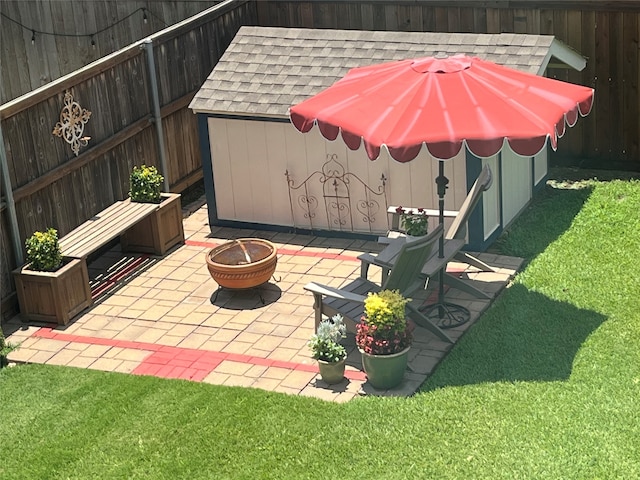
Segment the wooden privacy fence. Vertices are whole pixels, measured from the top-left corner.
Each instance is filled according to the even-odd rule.
[[[638,91],[640,54],[639,46],[640,30],[640,1],[528,0],[483,1],[439,0],[394,1],[389,0],[275,0],[257,3],[258,25],[267,26],[377,30],[490,33],[506,32],[553,35],[588,59],[586,68],[581,72],[549,68],[548,76],[592,87],[596,90],[594,109],[589,116],[567,132],[566,138],[559,142],[559,151],[551,157],[555,163],[604,168],[619,168],[627,170],[640,170],[640,96]]]
[[[187,106],[240,27],[255,22],[255,4],[247,0],[227,0],[186,20],[149,37],[152,49],[140,41],[0,107],[0,131],[4,139],[3,146],[12,193],[2,188],[1,222],[0,291],[3,302],[14,292],[11,271],[17,266],[16,249],[22,249],[25,239],[37,230],[54,227],[62,236],[114,202],[128,197],[130,171],[134,165],[154,165],[162,170],[161,149],[166,156],[166,176],[171,191],[181,191],[202,177],[196,118]],[[92,112],[83,133],[89,140],[76,157],[67,143],[52,134],[64,104],[65,92],[70,92],[80,107]],[[19,235],[11,236],[11,211],[4,200],[13,196]],[[154,110],[153,80],[158,86],[158,108]],[[162,128],[154,124],[159,116]]]
[[[5,103],[135,42],[212,6],[218,1],[129,0],[125,1],[103,0],[1,0],[0,5],[0,44],[4,47],[0,50],[0,104]]]

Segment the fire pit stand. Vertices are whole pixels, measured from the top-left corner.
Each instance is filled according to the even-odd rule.
[[[256,238],[243,238],[227,242],[209,251],[206,255],[206,261],[208,269],[212,277],[218,284],[218,288],[212,297],[212,303],[216,300],[219,293],[222,289],[239,290],[255,289],[269,281],[275,271],[277,260],[277,251],[275,246],[267,240]],[[262,293],[258,290],[262,304],[266,303]]]

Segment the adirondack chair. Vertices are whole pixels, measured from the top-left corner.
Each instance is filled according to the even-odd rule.
[[[341,314],[344,318],[348,331],[355,333],[356,327],[364,313],[364,301],[368,292],[376,292],[387,289],[400,291],[403,296],[410,298],[412,294],[424,288],[424,279],[420,271],[443,232],[443,227],[439,226],[428,235],[413,241],[403,243],[395,262],[384,282],[380,285],[361,277],[340,288],[335,288],[313,282],[306,285],[304,289],[314,294],[315,326],[317,330],[323,315],[330,317],[336,314]],[[451,343],[452,341],[447,334],[433,323],[414,306],[407,304],[408,315],[416,324],[429,330],[442,340]]]
[[[489,166],[485,165],[462,205],[459,211],[444,211],[444,217],[454,217],[453,222],[445,234],[443,257],[439,257],[439,251],[435,248],[423,267],[421,272],[425,281],[432,277],[442,269],[446,267],[447,263],[454,260],[474,266],[482,271],[494,271],[492,267],[462,250],[466,242],[466,233],[468,219],[482,197],[482,193],[492,185],[492,176]],[[394,247],[391,245],[379,255],[364,254],[359,257],[361,261],[361,276],[366,278],[368,271],[369,265],[373,264],[382,267],[383,282],[397,255],[398,246]],[[490,296],[457,277],[449,274],[444,274],[444,283],[479,298],[490,298]],[[391,230],[388,237],[380,237],[379,242],[391,244],[397,241],[400,217],[396,211],[396,207],[389,207],[388,212],[392,214],[392,221]],[[425,210],[426,215],[439,216],[438,210]]]

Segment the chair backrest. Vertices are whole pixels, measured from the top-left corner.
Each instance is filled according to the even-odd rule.
[[[446,239],[464,239],[466,235],[466,229],[469,218],[482,196],[482,193],[491,187],[492,181],[492,175],[489,166],[485,165],[480,174],[472,186],[459,211],[453,222],[449,228],[445,236]]]
[[[394,265],[381,289],[398,290],[405,296],[409,295],[419,288],[424,287],[424,278],[421,279],[421,270],[429,257],[434,246],[443,233],[443,229],[442,225],[438,225],[434,230],[427,235],[418,239],[407,242],[402,246]]]

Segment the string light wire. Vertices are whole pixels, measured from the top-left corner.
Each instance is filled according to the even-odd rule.
[[[112,24],[91,33],[76,34],[41,31],[25,25],[2,12],[0,12],[0,16],[11,22],[32,33],[31,42],[34,45],[36,38],[36,34],[43,35],[48,35],[56,37],[70,37],[77,38],[86,37],[91,39],[91,45],[95,48],[95,36],[114,27],[128,19],[137,13],[141,11],[143,12],[143,20],[146,25],[147,21],[147,13],[158,20],[164,27],[168,26],[163,19],[147,8],[143,7],[140,7],[121,19]]]

